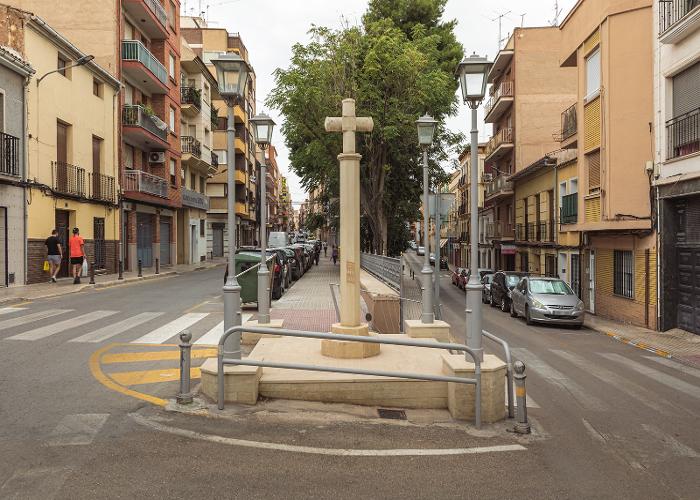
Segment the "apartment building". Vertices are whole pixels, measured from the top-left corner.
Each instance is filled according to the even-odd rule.
[[[3,46],[0,51],[0,124],[0,288],[25,284],[27,227],[25,218],[27,214],[26,191],[22,184],[27,180],[25,166],[26,138],[25,130],[27,114],[25,88],[34,73],[34,69],[17,51]]]
[[[447,239],[446,248],[443,255],[447,258],[449,264],[457,267],[461,267],[460,236],[459,214],[460,204],[460,192],[463,181],[462,169],[457,169],[451,175],[448,187],[448,191],[454,195],[454,201],[451,206],[447,216],[447,223],[443,232],[443,237]]]
[[[562,68],[559,64],[559,47],[561,35],[557,27],[516,28],[505,46],[497,55],[487,80],[491,84],[490,97],[485,106],[485,122],[493,124],[493,134],[485,149],[485,173],[487,177],[484,210],[488,229],[485,237],[486,263],[491,254],[494,269],[516,270],[516,225],[523,227],[530,222],[522,219],[522,215],[531,211],[529,207],[524,210],[523,201],[514,199],[513,182],[508,178],[550,152],[560,148],[554,136],[559,127],[559,118],[562,108],[574,99],[576,92],[576,72],[568,68]],[[516,219],[516,214],[521,214],[521,219]]]
[[[571,231],[582,233],[582,297],[589,312],[653,329],[657,327],[656,266],[656,237],[654,225],[652,178],[654,153],[653,54],[653,19],[652,0],[580,0],[560,25],[561,37],[559,44],[561,67],[575,69],[578,85],[576,99],[561,108],[577,118],[570,120],[571,129],[562,140],[562,147],[577,149],[577,178],[576,187],[577,208],[575,220],[571,215]]]
[[[215,77],[184,39],[181,39],[180,101],[181,107],[181,188],[182,208],[178,210],[177,263],[193,264],[207,259],[207,212],[209,208],[209,199],[206,193],[206,180],[218,172],[218,156],[213,150],[213,129],[217,125],[213,123],[211,110],[213,99],[218,98],[218,85]]]
[[[656,141],[654,177],[658,195],[659,239],[659,275],[660,329],[681,328],[700,335],[700,289],[696,286],[700,279],[700,232],[697,227],[700,220],[700,2],[695,0],[656,0],[653,7],[655,40],[654,45],[655,60],[654,96]]]
[[[244,99],[234,106],[235,134],[235,203],[237,246],[246,245],[253,245],[258,238],[258,211],[257,207],[258,173],[257,147],[254,142],[250,119],[256,114],[256,78],[252,65]],[[207,182],[207,193],[210,205],[207,220],[207,253],[215,257],[225,256],[228,251],[227,202],[228,191],[227,182],[228,161],[227,154],[227,107],[223,100],[213,99],[212,112],[217,125],[213,130],[213,146],[219,162],[219,169]],[[236,53],[250,64],[250,57],[247,49],[238,33],[231,33],[221,28],[210,28],[201,17],[182,17],[181,22],[182,35],[195,53],[202,59],[209,70],[215,75],[216,71],[211,61],[226,53]]]
[[[34,67],[37,76],[27,85],[27,161],[25,174],[27,181],[26,283],[45,282],[49,277],[42,268],[46,257],[45,240],[55,227],[65,248],[72,228],[78,227],[85,241],[86,256],[98,271],[116,272],[118,257],[119,214],[116,195],[117,191],[118,161],[116,153],[119,82],[42,19],[28,12],[4,5],[0,9],[6,21],[0,30],[0,44],[14,50]],[[69,276],[68,252],[64,252],[64,259],[59,276]],[[13,125],[15,133],[25,133],[17,130],[19,122]],[[14,114],[14,121],[22,115]],[[16,114],[22,109],[14,108]]]

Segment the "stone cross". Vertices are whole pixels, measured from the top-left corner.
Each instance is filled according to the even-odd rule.
[[[342,104],[342,117],[328,117],[325,121],[326,132],[343,132],[343,151],[338,157],[340,165],[340,303],[340,324],[332,328],[335,333],[366,335],[367,327],[361,324],[360,311],[360,155],[356,153],[356,132],[372,132],[374,124],[372,117],[356,117],[355,99],[343,99]]]

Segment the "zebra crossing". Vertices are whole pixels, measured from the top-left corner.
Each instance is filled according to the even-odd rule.
[[[142,312],[137,314],[113,310],[99,310],[77,315],[73,309],[50,309],[33,312],[26,307],[0,308],[0,339],[7,341],[32,342],[50,338],[60,338],[68,343],[97,344],[111,340],[140,345],[178,343],[178,334],[187,328],[192,332],[194,345],[216,345],[224,331],[224,325],[221,312],[188,312],[175,317],[168,315],[166,322],[166,313],[161,311]],[[252,317],[252,313],[244,313],[242,317],[244,323]],[[66,338],[72,332],[76,332],[72,338]],[[212,327],[212,319],[216,321]]]

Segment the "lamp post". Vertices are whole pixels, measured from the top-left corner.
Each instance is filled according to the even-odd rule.
[[[457,68],[457,72],[464,102],[471,108],[471,168],[470,177],[471,181],[470,196],[470,277],[466,287],[466,305],[467,345],[472,350],[483,360],[482,336],[482,304],[481,300],[482,288],[478,272],[478,142],[477,109],[485,97],[488,73],[492,65],[485,57],[480,57],[476,53],[464,59]]]
[[[232,327],[241,325],[241,288],[237,281],[235,262],[236,240],[235,191],[235,147],[234,106],[238,100],[243,99],[248,78],[249,70],[248,64],[239,56],[231,53],[222,55],[212,62],[216,69],[219,91],[227,106],[227,201],[228,249],[228,276],[223,288],[224,314],[224,332]],[[241,337],[240,332],[234,335],[229,336],[224,346],[224,352],[234,359],[241,359],[240,341]]]
[[[423,197],[424,205],[423,217],[424,235],[424,263],[421,273],[423,277],[422,296],[422,313],[421,322],[424,324],[432,324],[434,321],[433,298],[433,284],[432,282],[433,272],[430,265],[429,256],[429,221],[430,217],[429,204],[430,193],[429,186],[428,155],[428,150],[432,143],[437,121],[431,116],[426,114],[416,121],[419,143],[423,150],[423,189],[424,193]]]
[[[253,132],[255,141],[263,152],[260,170],[260,237],[261,259],[259,268],[257,273],[258,285],[258,326],[270,324],[270,285],[269,272],[266,261],[267,257],[267,197],[266,179],[267,161],[265,155],[270,144],[275,123],[270,117],[264,114],[259,114],[250,120],[253,125]]]

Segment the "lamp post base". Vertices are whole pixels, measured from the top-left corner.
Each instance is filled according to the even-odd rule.
[[[257,345],[258,341],[265,338],[279,338],[279,335],[255,333],[243,331],[241,339],[241,343],[244,345]],[[267,322],[268,323],[263,323],[259,320],[248,321],[243,326],[246,328],[255,328],[255,327],[280,329],[283,327],[284,319],[274,319]]]
[[[323,356],[339,359],[361,359],[373,357],[379,355],[380,351],[380,344],[373,344],[347,341],[321,340],[321,352]],[[372,336],[366,324],[362,324],[355,327],[349,327],[336,323],[331,326],[331,332],[338,334],[360,336]]]

